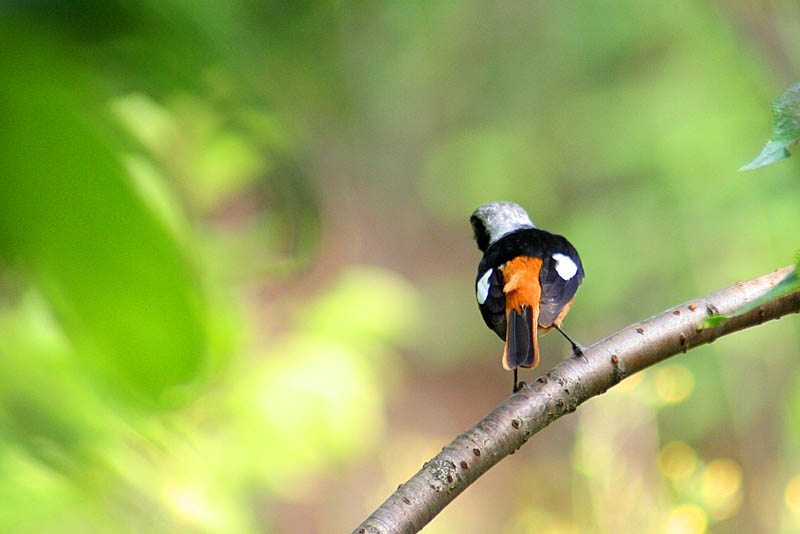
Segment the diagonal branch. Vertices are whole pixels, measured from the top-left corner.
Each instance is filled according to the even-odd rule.
[[[688,302],[625,328],[585,349],[586,360],[575,358],[564,360],[530,386],[508,398],[483,419],[448,445],[409,480],[400,486],[379,508],[354,530],[354,534],[416,533],[468,486],[495,464],[521,447],[533,435],[560,417],[575,410],[583,402],[606,391],[628,376],[669,357],[715,340],[720,337],[800,310],[800,292],[779,297],[715,327],[702,328],[703,321],[711,314],[729,315],[760,297],[789,274],[796,267],[788,267],[756,279],[744,282]]]

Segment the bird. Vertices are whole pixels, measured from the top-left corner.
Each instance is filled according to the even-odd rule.
[[[547,332],[555,328],[571,343],[574,355],[584,357],[584,348],[562,329],[561,324],[573,303],[575,295],[585,276],[580,256],[574,246],[563,236],[550,233],[537,227],[523,208],[512,202],[491,202],[479,206],[471,215],[470,220],[477,245],[482,254],[474,287],[479,309],[486,325],[506,342],[501,362],[505,369],[514,371],[513,393],[525,386],[524,382],[518,382],[517,368],[534,368],[539,360],[538,329]]]

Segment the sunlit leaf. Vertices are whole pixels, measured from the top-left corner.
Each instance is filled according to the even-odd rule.
[[[413,335],[420,305],[418,301],[419,296],[413,285],[393,271],[371,266],[353,266],[342,275],[330,292],[311,304],[302,314],[303,330],[319,333],[334,339],[341,340],[352,346],[361,346],[379,341],[406,345],[413,344]]]
[[[236,441],[248,463],[243,467],[250,474],[259,473],[264,483],[274,491],[288,496],[301,494],[308,488],[293,481],[311,473],[329,469],[334,461],[345,461],[371,449],[385,424],[382,411],[384,382],[375,371],[371,356],[344,346],[334,340],[309,336],[292,336],[274,348],[274,352],[267,355],[261,368],[251,370],[250,375],[238,384],[232,402],[232,420],[237,433]]]

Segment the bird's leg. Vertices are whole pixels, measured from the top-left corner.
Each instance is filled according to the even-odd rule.
[[[514,368],[513,373],[514,371],[514,385],[511,393],[515,393],[527,387],[527,385],[525,381],[518,381],[518,368]]]
[[[555,328],[571,343],[574,355],[582,358],[586,360],[584,352],[584,347],[580,344],[573,340],[560,326],[556,325]]]

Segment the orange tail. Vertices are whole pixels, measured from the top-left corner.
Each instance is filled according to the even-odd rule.
[[[541,290],[539,278],[542,262],[539,258],[523,256],[518,256],[501,267],[505,281],[503,290],[506,295],[506,317],[507,321],[506,344],[503,359],[503,368],[510,370],[520,367],[536,367],[539,359],[539,351],[537,335]]]

